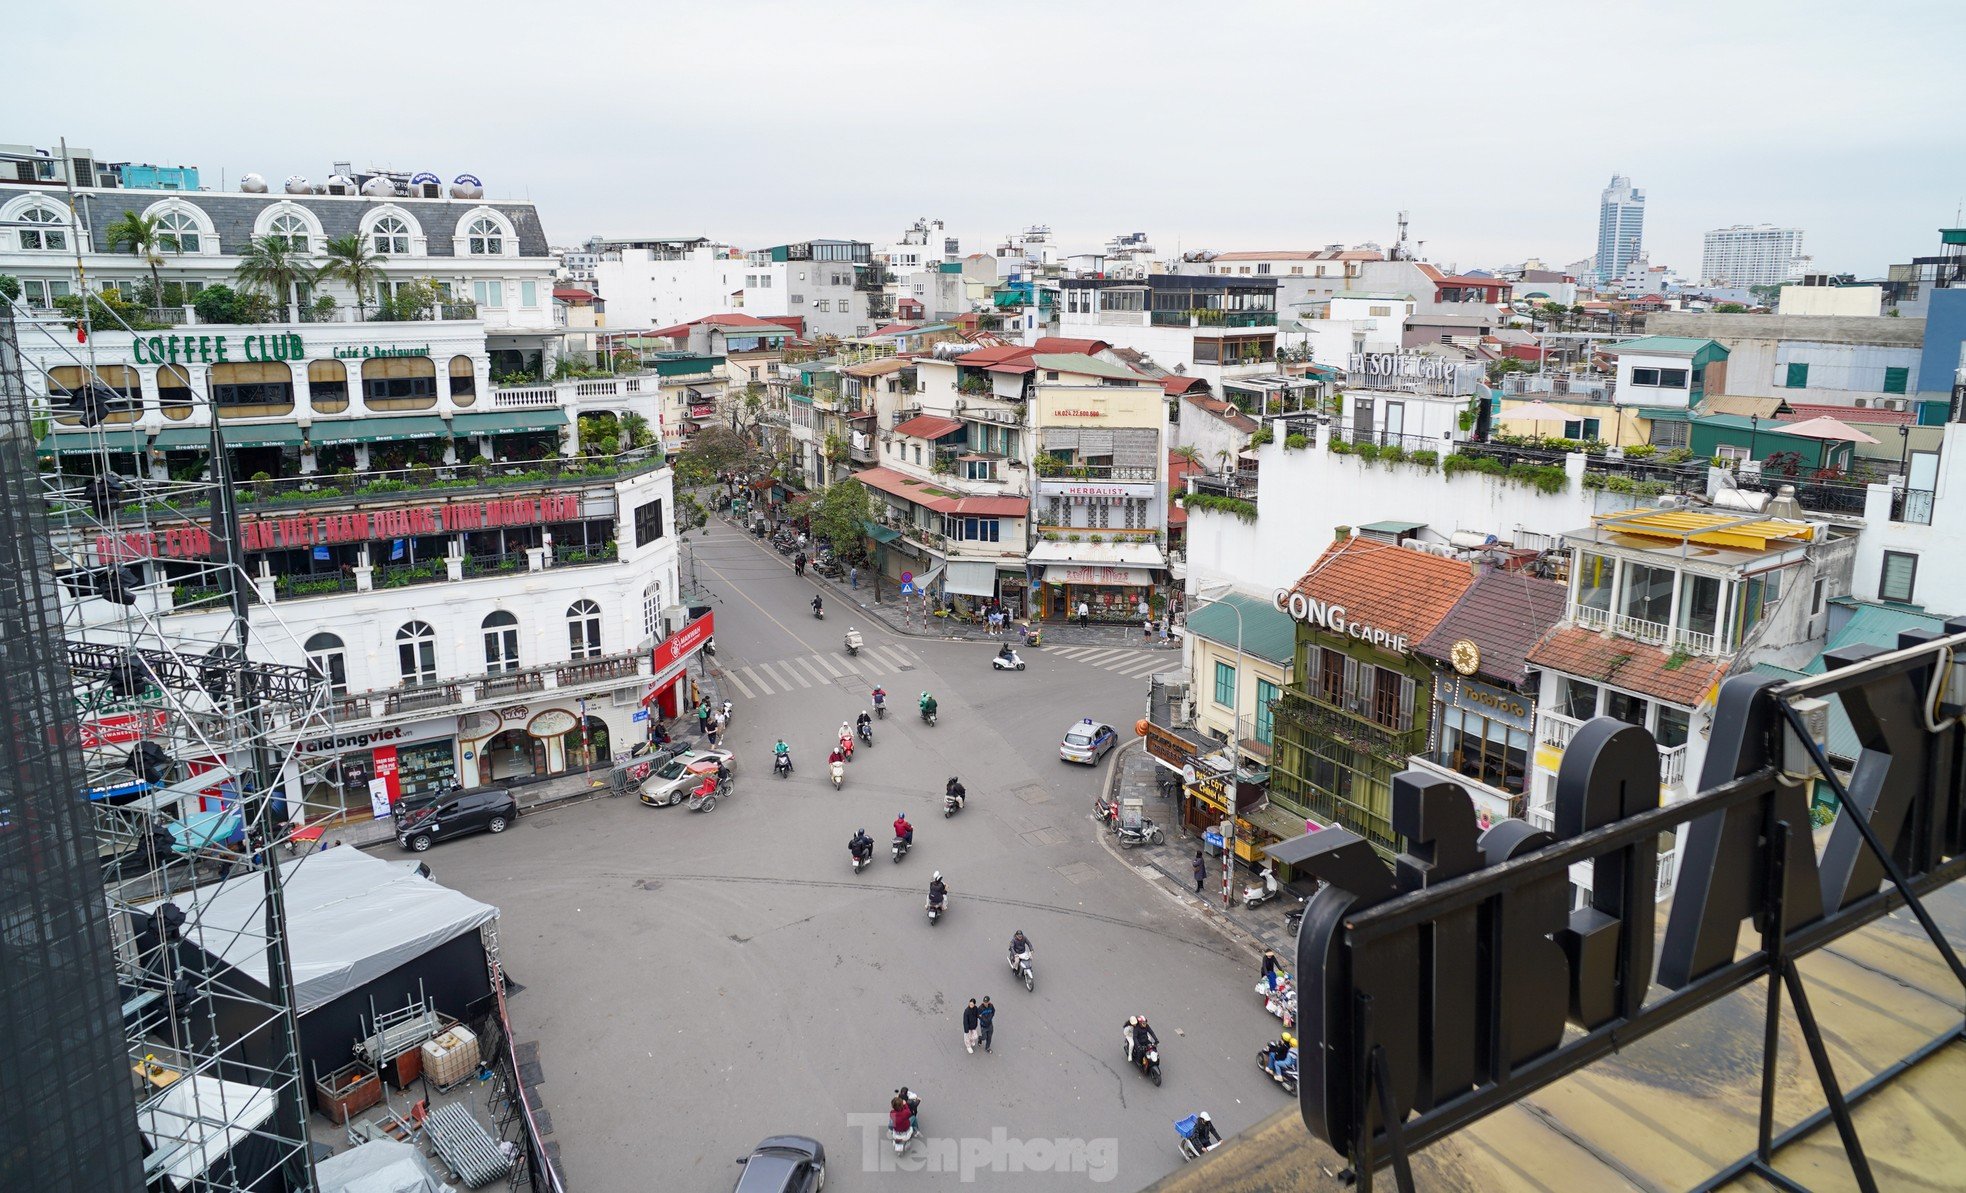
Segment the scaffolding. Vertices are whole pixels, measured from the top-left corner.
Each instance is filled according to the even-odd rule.
[[[251,1188],[315,1189],[279,861],[295,848],[294,831],[340,812],[331,764],[309,759],[300,744],[332,733],[330,690],[246,571],[221,419],[204,396],[211,428],[209,472],[194,478],[162,476],[152,464],[122,368],[98,369],[93,350],[95,323],[114,314],[90,302],[74,325],[29,314],[5,298],[0,323],[9,369],[2,382],[9,430],[30,444],[49,441],[61,426],[61,446],[39,466],[44,554],[57,593],[73,707],[68,729],[81,763],[85,795],[94,820],[136,1114],[147,1147],[144,1180],[182,1189],[222,1191]],[[258,915],[241,930],[250,940],[209,941],[180,930],[214,883],[258,890]],[[43,357],[65,362],[63,381],[22,363],[20,340],[30,336]],[[264,984],[219,959],[243,948],[266,958]]]

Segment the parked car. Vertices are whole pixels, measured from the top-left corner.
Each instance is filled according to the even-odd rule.
[[[1085,718],[1073,725],[1064,736],[1059,749],[1062,760],[1096,765],[1118,740],[1113,727]]]
[[[682,802],[700,785],[705,775],[715,771],[720,760],[728,770],[735,771],[735,756],[730,750],[717,748],[687,751],[663,762],[641,783],[639,800],[650,806],[668,806]]]
[[[825,1153],[822,1143],[807,1137],[788,1135],[771,1137],[762,1141],[749,1156],[737,1160],[744,1168],[732,1193],[819,1193],[825,1183]]]
[[[397,836],[400,847],[421,853],[436,842],[481,831],[502,834],[518,817],[518,804],[509,791],[497,788],[452,791],[435,803],[401,813]]]

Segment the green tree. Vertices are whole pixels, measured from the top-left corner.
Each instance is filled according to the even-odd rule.
[[[0,274],[0,296],[11,302],[19,302],[22,292],[22,287],[19,279],[11,275]]]
[[[620,420],[620,432],[630,450],[646,447],[653,443],[654,437],[647,418],[637,413],[630,412],[623,415]]]
[[[816,535],[830,542],[837,553],[856,558],[860,556],[865,534],[864,523],[872,517],[871,501],[867,489],[860,481],[848,478],[827,487],[811,508],[811,522]]]
[[[283,313],[288,305],[296,300],[297,287],[315,273],[305,251],[292,247],[286,238],[277,236],[261,236],[252,238],[235,271],[235,277],[243,287],[268,294],[277,308]]]
[[[161,296],[163,289],[159,268],[163,262],[163,236],[158,230],[160,219],[127,210],[104,230],[111,250],[128,249],[132,254],[143,259],[151,273],[154,291]]]
[[[314,273],[314,281],[338,281],[349,285],[354,291],[358,306],[358,317],[365,322],[367,318],[367,300],[381,274],[381,267],[389,258],[374,252],[368,238],[357,232],[327,240],[324,249],[325,261]]]
[[[1723,302],[1713,307],[1713,313],[1722,314],[1731,314],[1746,313],[1748,308],[1744,304],[1732,302]]]

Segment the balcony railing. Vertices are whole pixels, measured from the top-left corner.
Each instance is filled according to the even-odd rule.
[[[1679,786],[1684,784],[1686,771],[1687,747],[1683,744],[1675,747],[1660,747],[1661,784],[1665,786]]]
[[[1151,482],[1157,479],[1157,470],[1151,466],[1082,465],[1068,464],[1048,473],[1040,472],[1040,482],[1067,482],[1077,480],[1093,480]]]
[[[517,388],[495,388],[492,392],[493,408],[499,410],[532,409],[552,408],[559,405],[558,395],[552,386]]]
[[[1583,723],[1578,720],[1552,711],[1538,710],[1537,715],[1537,739],[1539,744],[1561,749],[1567,748],[1575,732]]]
[[[1663,644],[1671,638],[1670,626],[1619,613],[1614,620],[1613,627],[1615,632],[1642,642],[1654,644]]]
[[[644,652],[632,651],[586,659],[562,661],[497,673],[484,673],[450,680],[410,683],[337,697],[330,710],[337,723],[415,712],[432,708],[449,708],[469,703],[472,692],[479,701],[553,689],[579,687],[635,676],[650,659]]]
[[[1611,624],[1612,616],[1608,610],[1581,604],[1572,605],[1572,618],[1578,625],[1586,628],[1602,630]]]
[[[1278,321],[1276,311],[1234,310],[1222,310],[1211,308],[1191,308],[1182,310],[1156,310],[1151,312],[1149,321],[1152,326],[1173,327],[1274,327]]]
[[[1892,499],[1892,521],[1928,525],[1932,523],[1935,494],[1934,490],[1914,489],[1895,490]]]

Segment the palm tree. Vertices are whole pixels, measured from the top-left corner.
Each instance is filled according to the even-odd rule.
[[[105,229],[110,249],[117,250],[127,247],[132,254],[143,258],[153,277],[153,302],[161,306],[164,302],[160,273],[164,237],[158,230],[160,217],[141,215],[127,209],[120,218]]]
[[[326,261],[315,274],[316,281],[335,280],[345,282],[354,290],[361,319],[366,322],[366,299],[388,258],[372,251],[371,242],[360,234],[352,233],[326,241],[324,250]]]
[[[303,251],[292,247],[286,237],[270,236],[253,237],[235,272],[241,286],[270,292],[284,319],[287,307],[296,301],[296,287],[314,274]]]

